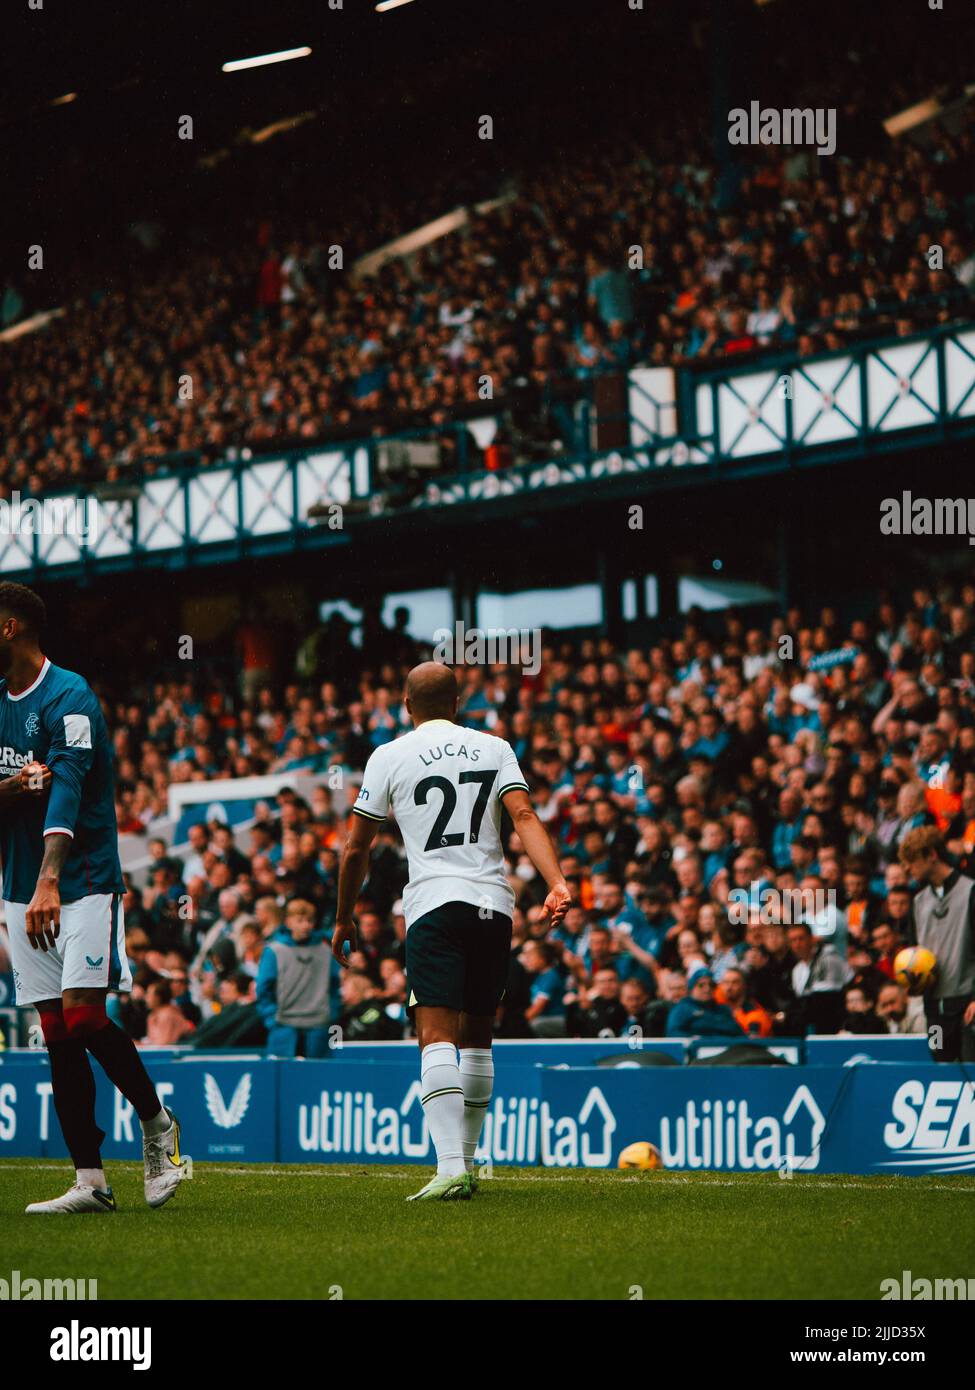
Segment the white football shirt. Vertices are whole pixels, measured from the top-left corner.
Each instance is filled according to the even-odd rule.
[[[379,748],[369,758],[353,812],[380,822],[392,811],[403,836],[409,862],[409,880],[403,899],[407,927],[435,908],[452,901],[460,901],[511,916],[515,898],[506,878],[500,831],[503,794],[515,788],[529,790],[512,749],[506,741],[485,732],[463,728],[445,719],[435,719]]]

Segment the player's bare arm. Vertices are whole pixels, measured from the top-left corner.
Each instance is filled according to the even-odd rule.
[[[355,927],[353,911],[367,875],[371,848],[380,825],[353,813],[351,826],[344,846],[339,875],[337,913],[331,944],[333,956],[345,968],[348,964],[348,958],[343,952],[344,943],[349,942],[349,955],[355,948]]]
[[[527,793],[518,787],[505,793],[502,799],[527,854],[549,888],[544,907],[550,918],[550,926],[555,927],[560,924],[571,903],[569,890],[561,871],[552,841],[534,809]]]
[[[26,910],[26,932],[32,948],[46,951],[54,945],[60,929],[60,875],[71,846],[71,837],[64,834],[51,834],[45,837],[45,849],[37,882],[32,899]]]

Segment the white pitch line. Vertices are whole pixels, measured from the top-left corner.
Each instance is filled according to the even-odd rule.
[[[615,1170],[573,1170],[587,1174],[582,1178],[555,1173],[549,1175],[509,1173],[503,1168],[499,1179],[482,1177],[482,1181],[498,1181],[502,1183],[524,1183],[581,1182],[609,1178],[618,1183],[652,1182],[658,1185],[685,1185],[697,1187],[742,1187],[749,1179],[770,1177],[770,1173],[740,1174],[733,1177],[697,1177],[676,1173],[656,1173],[652,1178],[635,1174],[624,1177]],[[325,1164],[315,1168],[262,1168],[251,1166],[232,1167],[215,1163],[206,1170],[205,1176],[240,1176],[322,1178],[347,1178],[378,1177],[388,1180],[409,1182],[415,1180],[409,1175],[387,1172],[379,1165],[363,1165],[368,1172],[334,1169]],[[861,1192],[902,1190],[896,1182],[832,1182],[800,1173],[797,1180],[782,1180],[777,1184],[768,1183],[770,1190],[787,1190],[791,1187],[830,1190],[852,1190]],[[968,1187],[929,1183],[905,1175],[901,1180],[910,1182],[912,1190],[945,1192],[975,1195],[975,1186]],[[47,1163],[22,1163],[0,1160],[0,1174],[7,1169],[44,1172],[73,1171],[70,1165]],[[137,1166],[132,1160],[115,1162],[114,1167]],[[423,1171],[423,1165],[417,1165],[418,1171]]]

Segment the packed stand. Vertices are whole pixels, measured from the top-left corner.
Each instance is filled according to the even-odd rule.
[[[509,668],[461,668],[460,724],[492,731],[511,743],[559,853],[574,902],[560,928],[549,932],[541,906],[546,890],[511,830],[506,841],[509,878],[517,899],[510,982],[496,1025],[499,1036],[714,1035],[727,1040],[818,1032],[925,1032],[924,1011],[894,980],[894,957],[910,936],[918,883],[901,860],[910,833],[940,836],[950,863],[969,873],[975,865],[975,583],[916,590],[906,612],[884,602],[873,617],[841,627],[829,608],[811,625],[795,610],[758,629],[730,614],[688,623],[680,638],[622,651],[607,641],[550,641],[537,677]],[[402,901],[408,866],[394,820],[381,826],[358,915],[359,933],[351,970],[341,973],[328,954],[341,848],[362,768],[372,750],[408,728],[401,700],[404,672],[425,653],[400,633],[387,661],[343,663],[302,679],[269,667],[241,671],[238,691],[161,682],[142,700],[107,706],[117,754],[119,828],[149,836],[153,865],[144,889],[131,884],[124,905],[136,989],[118,1005],[131,1032],[149,1042],[252,1045],[271,1037],[274,1050],[320,1054],[336,1024],[346,1039],[381,1039],[408,1034]],[[272,773],[293,774],[238,843],[228,826],[198,822],[178,856],[152,830],[164,821],[169,783]],[[333,673],[360,670],[354,688]]]
[[[372,276],[350,274],[355,257],[398,225],[393,212],[311,232],[265,222],[223,246],[188,250],[131,285],[82,293],[48,329],[0,346],[0,495],[144,476],[187,457],[201,462],[411,428],[435,429],[485,413],[484,379],[492,380],[492,411],[507,412],[505,434],[516,436],[527,415],[537,447],[573,447],[573,405],[592,377],[641,365],[710,363],[781,351],[804,356],[873,338],[905,335],[972,318],[975,280],[975,191],[971,185],[972,118],[958,133],[937,130],[930,150],[882,136],[861,158],[816,161],[808,152],[766,147],[744,152],[733,181],[712,157],[698,127],[675,125],[644,146],[621,140],[574,149],[570,169],[550,165],[523,173],[515,196],[407,260],[394,259]],[[642,248],[643,266],[632,263],[632,247]]]

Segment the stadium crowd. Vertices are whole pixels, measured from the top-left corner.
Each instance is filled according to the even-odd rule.
[[[310,231],[263,222],[223,245],[188,250],[124,288],[90,287],[50,327],[0,346],[0,496],[150,474],[182,454],[214,459],[414,427],[433,428],[484,412],[483,379],[489,377],[500,410],[516,385],[547,428],[552,446],[571,441],[571,414],[559,407],[568,382],[578,397],[588,378],[638,365],[697,362],[785,349],[803,356],[877,336],[900,336],[971,317],[975,279],[975,205],[970,182],[974,135],[970,118],[960,131],[934,129],[930,150],[884,137],[862,158],[817,161],[808,151],[760,146],[738,165],[733,188],[698,132],[675,127],[644,147],[628,141],[574,150],[570,169],[533,170],[490,211],[472,215],[468,226],[364,277],[353,274],[354,248],[364,249],[365,227],[397,226],[394,216]]]
[[[499,1036],[716,1035],[727,1039],[820,1032],[924,1032],[924,1012],[893,979],[893,957],[911,937],[912,905],[919,886],[900,859],[905,836],[926,826],[940,833],[952,861],[969,873],[975,866],[975,582],[916,588],[905,611],[883,601],[873,616],[841,626],[833,609],[809,623],[798,610],[751,628],[732,612],[689,621],[679,638],[621,651],[607,640],[549,641],[537,676],[511,668],[460,667],[460,723],[492,731],[512,744],[559,854],[574,901],[560,929],[548,931],[541,906],[546,890],[508,826],[507,864],[517,903],[509,987],[496,1023]],[[401,1037],[409,1031],[401,895],[408,869],[394,821],[382,826],[358,913],[358,940],[350,971],[339,972],[328,951],[340,852],[360,774],[371,751],[408,728],[400,694],[406,669],[426,654],[401,628],[386,636],[386,650],[299,679],[283,666],[241,672],[240,689],[174,680],[105,707],[116,745],[119,829],[148,836],[152,865],[143,888],[130,882],[124,905],[135,988],[115,1005],[133,1035],[154,1043],[257,1044],[319,1056],[335,1023],[345,1039]],[[229,827],[200,818],[177,855],[160,835],[170,784],[267,773],[293,774],[237,840]]]

